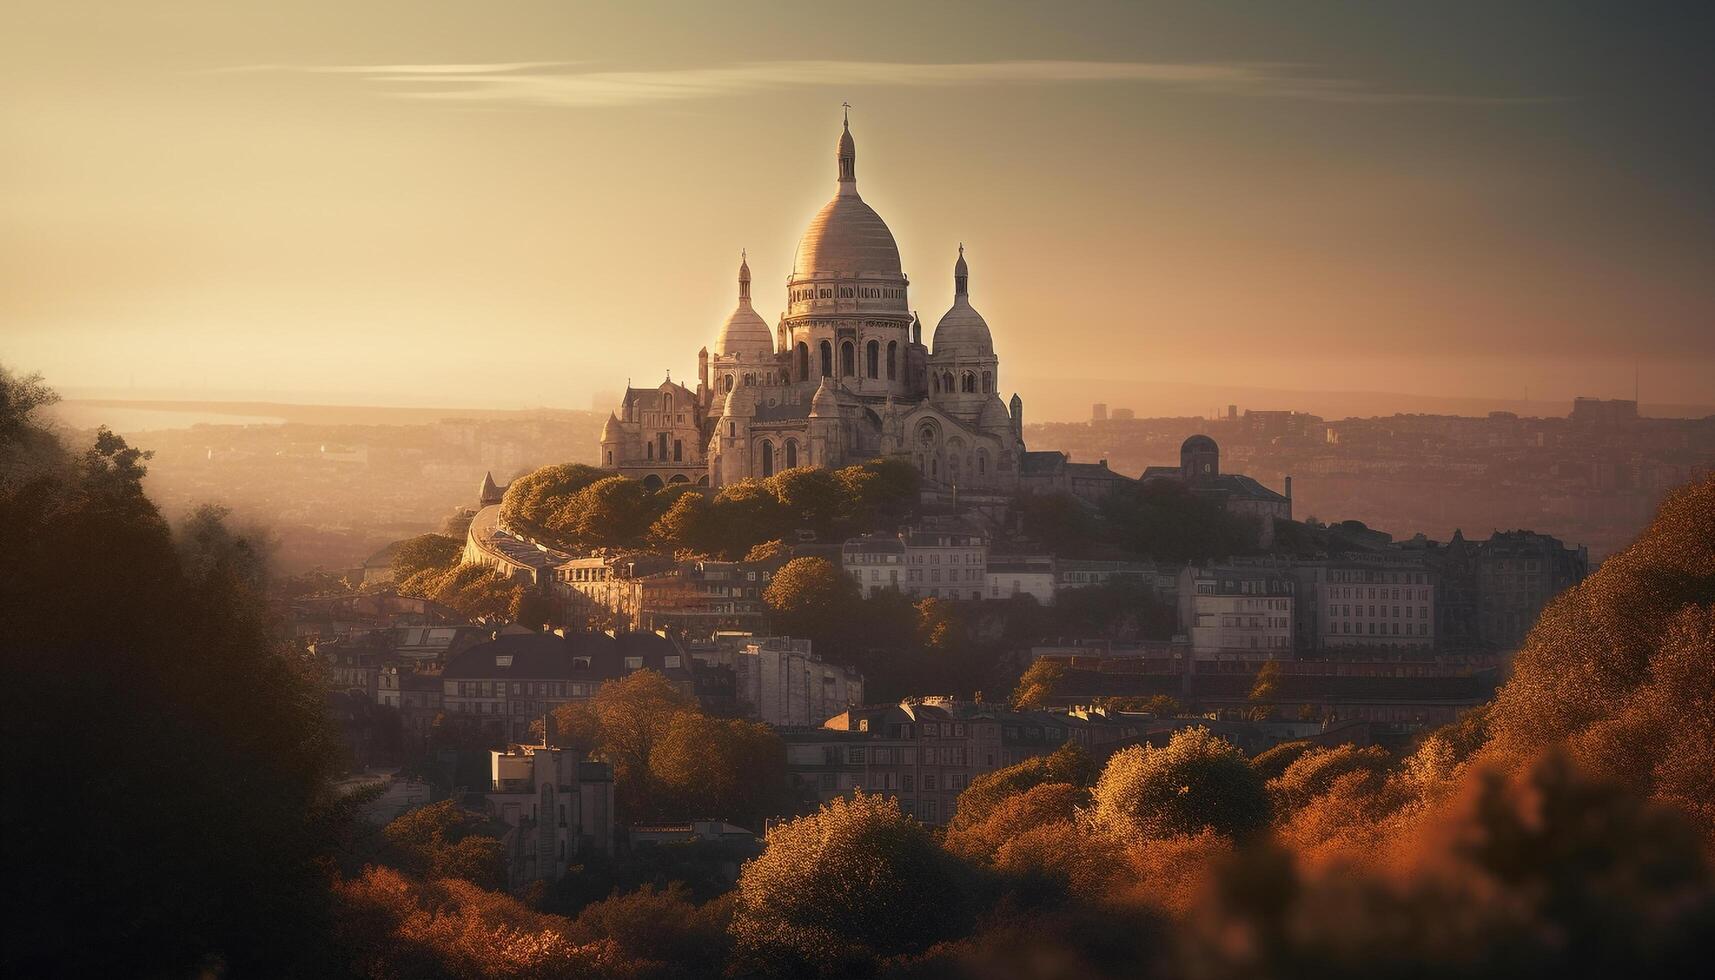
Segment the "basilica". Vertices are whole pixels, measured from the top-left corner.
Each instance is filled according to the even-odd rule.
[[[998,360],[988,325],[970,302],[968,265],[961,248],[953,270],[955,298],[925,345],[920,321],[908,303],[908,285],[895,240],[884,221],[857,193],[855,145],[848,120],[837,144],[837,193],[811,220],[798,245],[787,287],[786,312],[772,329],[753,307],[749,264],[740,260],[736,305],[719,330],[713,348],[699,351],[696,390],[668,378],[655,388],[629,388],[600,433],[603,466],[654,488],[674,483],[720,486],[798,466],[839,467],[880,456],[898,456],[918,468],[928,486],[1009,492],[1017,486],[1024,453],[1021,398],[1000,399]]]

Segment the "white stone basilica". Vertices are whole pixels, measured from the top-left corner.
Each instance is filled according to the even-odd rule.
[[[721,326],[713,351],[701,350],[696,391],[668,379],[655,388],[627,388],[623,402],[602,428],[602,465],[654,487],[675,483],[720,486],[798,466],[838,467],[878,456],[901,456],[917,466],[929,486],[1011,491],[1017,484],[1023,447],[1021,399],[1014,393],[1009,408],[999,397],[998,362],[989,327],[969,302],[968,269],[962,247],[954,268],[955,300],[934,331],[932,349],[923,345],[921,324],[907,303],[908,284],[894,238],[882,219],[857,193],[854,145],[848,122],[839,140],[837,193],[812,219],[800,241],[787,285],[787,311],[772,331],[752,305],[749,264],[740,262],[737,305]]]

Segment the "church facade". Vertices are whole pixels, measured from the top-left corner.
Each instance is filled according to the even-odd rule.
[[[754,310],[748,264],[740,260],[735,308],[718,330],[713,350],[701,349],[695,390],[668,378],[655,388],[628,388],[600,434],[602,466],[655,487],[681,482],[716,487],[798,466],[838,467],[886,455],[910,460],[929,486],[1005,491],[1016,488],[1023,451],[1021,399],[1001,400],[998,361],[989,327],[970,302],[969,268],[961,247],[954,269],[955,298],[925,345],[895,241],[883,220],[857,193],[854,143],[848,121],[837,144],[837,193],[812,219],[800,241],[786,285],[786,310],[773,328]]]

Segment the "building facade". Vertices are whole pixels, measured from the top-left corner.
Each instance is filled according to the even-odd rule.
[[[1293,653],[1295,583],[1288,570],[1245,567],[1187,567],[1179,574],[1178,595],[1180,629],[1189,637],[1195,660],[1257,660],[1292,659]]]
[[[614,842],[614,779],[608,763],[581,761],[575,752],[531,744],[514,750],[490,752],[491,781],[487,797],[491,816],[508,828],[501,841],[507,860],[509,888],[517,892],[535,881],[559,881],[582,853],[612,854]]]
[[[714,348],[699,351],[696,388],[667,379],[655,387],[628,388],[600,434],[601,465],[654,487],[672,484],[724,485],[798,466],[842,466],[882,455],[910,458],[929,485],[1008,490],[1016,485],[1022,444],[1022,400],[1002,401],[998,360],[989,327],[970,302],[969,268],[961,247],[954,269],[955,299],[934,330],[931,346],[923,343],[921,322],[908,304],[908,284],[891,231],[857,191],[855,145],[848,123],[838,142],[836,195],[813,218],[800,241],[786,285],[786,310],[773,328],[754,310],[748,259],[740,259],[736,306],[719,329]]]
[[[737,645],[730,655],[738,704],[746,714],[776,727],[797,726],[819,726],[829,718],[863,702],[864,677],[854,669],[828,663],[813,655],[811,641],[786,637],[755,637]]]
[[[879,535],[850,539],[841,548],[842,571],[853,578],[865,596],[872,596],[885,589],[894,589],[914,598],[982,599],[987,591],[988,533],[977,525],[956,521],[910,527],[893,536]]]
[[[1437,601],[1435,575],[1420,558],[1377,555],[1295,563],[1292,574],[1296,581],[1297,647],[1301,653],[1322,652],[1343,648],[1380,647],[1426,651],[1436,647]]]

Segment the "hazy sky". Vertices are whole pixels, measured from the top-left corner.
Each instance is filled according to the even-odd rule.
[[[840,102],[851,101],[861,191],[894,230],[926,328],[948,307],[956,243],[968,244],[974,301],[995,331],[1006,389],[1093,378],[1507,396],[1629,395],[1636,365],[1649,401],[1715,401],[1715,4],[931,4],[243,2],[0,3],[0,360],[70,389],[170,389],[384,403],[588,407],[591,390],[693,375],[696,356],[732,305],[738,250],[748,247],[760,313],[775,322],[798,234],[833,189]]]

